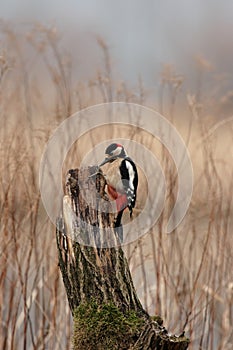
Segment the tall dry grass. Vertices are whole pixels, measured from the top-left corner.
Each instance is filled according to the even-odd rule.
[[[197,61],[197,89],[191,92],[185,84],[185,77],[176,73],[172,66],[166,65],[161,69],[160,86],[155,96],[147,95],[141,78],[136,89],[129,89],[124,82],[115,82],[113,78],[110,52],[103,40],[98,37],[98,43],[103,55],[103,66],[90,81],[75,82],[72,73],[72,63],[69,57],[63,54],[59,35],[55,28],[46,28],[40,25],[33,27],[30,33],[16,34],[13,28],[1,23],[0,81],[0,121],[1,125],[0,168],[1,173],[0,216],[1,241],[0,254],[0,311],[1,315],[0,348],[5,349],[70,349],[72,323],[63,285],[57,264],[55,230],[42,206],[38,186],[39,161],[44,147],[55,126],[72,113],[93,104],[112,101],[123,101],[151,105],[153,100],[154,106],[176,125],[185,140],[193,162],[195,179],[192,203],[182,224],[170,236],[164,233],[168,217],[176,197],[177,185],[177,176],[174,165],[166,149],[138,130],[112,129],[113,137],[118,137],[117,132],[156,150],[167,184],[165,208],[156,225],[143,237],[124,248],[127,255],[138,294],[145,308],[152,314],[160,314],[169,331],[179,333],[185,330],[191,340],[190,349],[232,349],[233,341],[233,297],[232,208],[232,123],[231,114],[224,124],[220,116],[212,114],[214,105],[219,113],[224,113],[227,96],[231,96],[229,91],[224,99],[203,88],[206,77],[215,74],[210,71],[210,65],[199,57]],[[86,152],[79,143],[70,152],[64,168],[77,166]],[[99,132],[88,136],[83,142],[91,147],[101,141]]]

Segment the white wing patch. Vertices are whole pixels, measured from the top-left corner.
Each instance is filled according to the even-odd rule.
[[[130,162],[126,160],[126,166],[128,170],[129,176],[129,186],[133,191],[134,189],[133,181],[134,177],[134,171],[133,167]]]

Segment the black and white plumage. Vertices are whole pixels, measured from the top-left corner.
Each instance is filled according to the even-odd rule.
[[[100,164],[100,168],[101,167],[108,163],[108,166],[104,168],[103,172],[106,180],[108,192],[111,197],[116,200],[118,214],[117,224],[120,224],[121,217],[123,212],[126,207],[128,207],[130,212],[130,217],[132,216],[133,210],[135,206],[137,194],[138,179],[138,175],[136,166],[132,159],[128,156],[123,146],[117,143],[113,143],[108,146],[105,151],[105,160]]]

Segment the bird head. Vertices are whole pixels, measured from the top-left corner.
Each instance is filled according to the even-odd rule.
[[[127,156],[126,152],[124,148],[121,144],[113,143],[106,148],[105,153],[105,158],[103,162],[99,165],[101,166],[109,162],[111,162],[118,158],[124,158]]]

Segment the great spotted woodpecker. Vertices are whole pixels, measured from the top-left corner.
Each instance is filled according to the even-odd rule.
[[[104,167],[103,172],[106,180],[108,193],[112,199],[116,200],[117,211],[118,213],[115,224],[116,227],[120,227],[122,215],[125,208],[128,207],[130,213],[130,217],[132,217],[133,209],[135,205],[137,193],[138,179],[138,175],[136,166],[134,162],[128,156],[124,148],[121,144],[113,143],[106,148],[105,153],[105,160],[99,165],[102,167],[109,162],[108,166]]]

